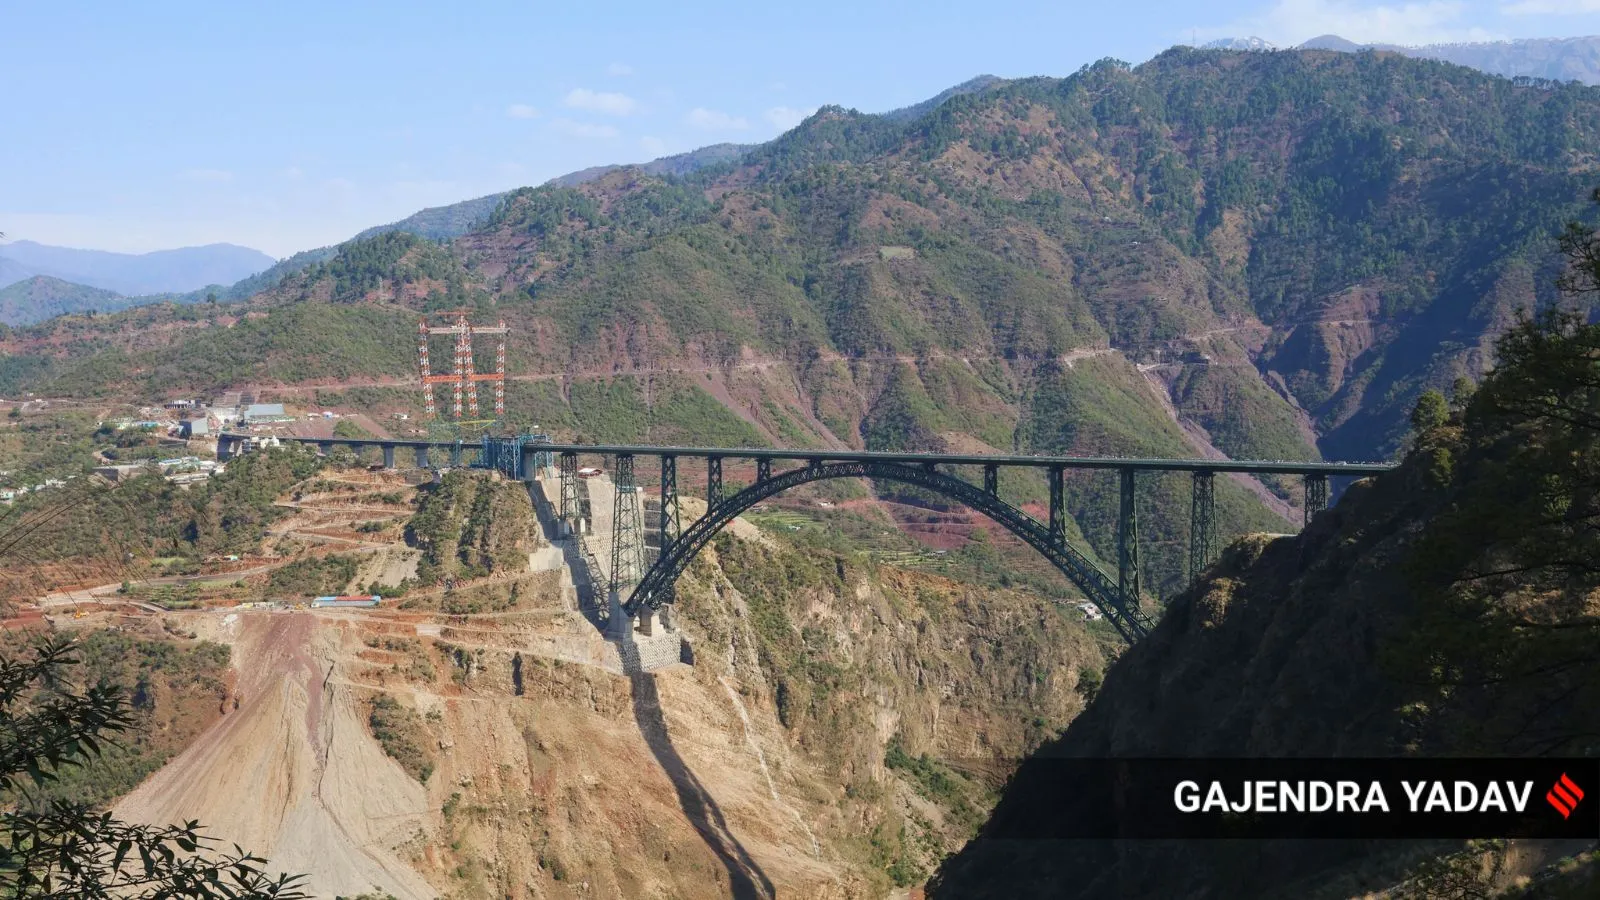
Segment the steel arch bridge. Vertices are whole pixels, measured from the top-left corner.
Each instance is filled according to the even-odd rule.
[[[556,444],[543,435],[485,437],[474,443],[382,438],[272,438],[317,446],[325,455],[338,446],[381,449],[385,467],[394,468],[398,449],[413,450],[417,468],[472,466],[497,470],[510,478],[532,481],[540,470],[560,481],[560,517],[570,532],[581,517],[577,473],[580,454],[614,457],[616,490],[612,528],[638,531],[634,458],[654,457],[660,465],[659,554],[650,565],[643,562],[642,533],[612,534],[612,564],[607,585],[615,614],[645,619],[673,603],[675,582],[697,553],[739,514],[780,492],[814,481],[843,478],[870,478],[918,487],[953,499],[988,517],[1041,553],[1101,610],[1128,642],[1144,636],[1150,628],[1140,578],[1137,479],[1142,473],[1189,472],[1193,482],[1188,570],[1192,579],[1204,571],[1218,551],[1214,481],[1216,473],[1278,474],[1302,479],[1306,523],[1329,504],[1330,478],[1374,475],[1393,468],[1393,464],[1191,459],[969,455],[823,450]],[[1114,470],[1121,481],[1115,577],[1066,539],[1064,472],[1069,469]],[[1041,521],[1000,497],[998,472],[1003,468],[1043,469],[1049,485],[1049,521]],[[677,474],[679,459],[705,462],[707,514],[682,529]],[[756,482],[730,496],[724,491],[723,461],[729,459],[755,462]],[[218,455],[222,460],[248,450],[263,440],[250,434],[219,434]],[[944,470],[955,467],[982,468],[982,486]],[[773,462],[799,465],[774,474]],[[449,461],[436,467],[433,450]]]
[[[1048,527],[1000,498],[994,481],[982,488],[928,466],[915,466],[889,462],[861,461],[817,462],[771,476],[769,467],[759,467],[756,483],[714,505],[679,536],[669,542],[664,530],[660,555],[635,588],[622,611],[630,617],[672,601],[675,581],[703,547],[741,513],[778,493],[810,482],[843,478],[862,478],[900,483],[930,490],[959,501],[990,518],[1040,552],[1094,603],[1130,641],[1148,631],[1151,623],[1138,607],[1138,590],[1128,591],[1065,538],[1065,516],[1053,514]],[[1053,497],[1052,510],[1059,508]]]

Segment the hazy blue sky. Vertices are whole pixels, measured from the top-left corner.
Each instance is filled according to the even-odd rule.
[[[1287,46],[1330,31],[1355,40],[1406,43],[1600,33],[1600,0],[1500,0],[1370,3],[1359,0],[1222,0],[1212,3],[1138,2],[923,2],[693,3],[380,3],[88,2],[0,0],[0,227],[10,238],[131,252],[228,240],[279,255],[338,241],[416,210],[524,185],[594,164],[639,161],[716,142],[768,140],[822,103],[881,111],[913,103],[974,75],[1063,75],[1106,55],[1138,62],[1175,43],[1254,34]]]

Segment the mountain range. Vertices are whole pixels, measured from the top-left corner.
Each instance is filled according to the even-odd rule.
[[[316,263],[330,260],[342,245],[314,248],[277,262],[257,252],[226,245],[161,252],[150,264],[172,263],[185,255],[187,266],[153,279],[107,275],[100,259],[61,264],[62,254],[103,253],[44,247],[54,265],[39,265],[37,246],[23,241],[0,246],[0,288],[42,273],[68,282],[114,291],[128,299],[113,305],[96,298],[97,306],[67,302],[60,287],[52,288],[53,302],[30,310],[14,300],[3,321],[9,324],[29,324],[60,313],[134,306],[166,299],[195,303],[212,294],[224,300],[243,300]],[[1332,34],[1305,41],[1299,48],[1354,52],[1376,50],[1450,62],[1497,75],[1600,84],[1600,37],[1553,38],[1492,42],[1441,44],[1412,47],[1389,44],[1359,44]],[[400,230],[437,241],[461,236],[486,219],[509,193],[503,192],[423,210],[398,221],[366,229],[351,239],[358,240]],[[712,166],[737,163],[759,145],[723,143],[631,166],[647,174],[681,176]],[[981,75],[946,90],[925,101],[881,115],[894,122],[915,119],[954,97],[987,91],[1006,82],[992,75]],[[607,163],[553,178],[548,184],[571,188],[627,166]],[[1204,45],[1204,49],[1271,51],[1275,46],[1259,37],[1218,39]],[[7,247],[21,247],[15,255],[35,260],[32,265],[7,256]],[[213,251],[227,247],[225,263]]]
[[[1375,459],[1399,449],[1417,393],[1483,372],[1495,337],[1522,310],[1550,300],[1559,264],[1552,237],[1568,219],[1590,215],[1586,195],[1600,180],[1600,91],[1578,85],[1518,84],[1454,66],[1395,55],[1308,51],[1253,53],[1177,48],[1137,67],[1106,61],[1067,78],[1008,80],[905,119],[825,107],[786,135],[735,160],[674,177],[623,167],[573,187],[549,185],[512,192],[472,231],[441,244],[398,230],[351,243],[239,305],[149,307],[94,319],[63,317],[1,338],[0,394],[156,398],[168,392],[360,382],[364,407],[419,413],[415,337],[418,315],[459,308],[510,324],[511,417],[576,438],[1170,456]],[[1231,528],[1283,531],[1299,500],[1298,486],[1229,484],[1219,492]],[[1086,478],[1069,499],[1091,547],[1112,559],[1116,493]],[[1187,510],[1187,482],[1150,479],[1151,509]],[[1188,514],[1150,521],[1153,540],[1184,541]],[[1159,559],[1154,583],[1177,585],[1181,560]],[[1021,496],[1043,498],[1043,483],[1015,485]]]
[[[51,246],[25,240],[0,245],[0,288],[39,275],[128,296],[187,292],[211,285],[233,283],[275,264],[273,259],[260,251],[223,243],[138,254],[129,254]]]
[[[1587,84],[1600,84],[1600,36],[1528,39],[1487,42],[1471,42],[1410,46],[1390,44],[1360,44],[1332,34],[1317,37],[1303,43],[1296,49],[1320,49],[1344,52],[1385,51],[1420,58],[1440,60],[1509,78],[1523,77],[1561,81],[1575,80]],[[1221,39],[1207,43],[1205,48],[1255,51],[1269,51],[1277,48],[1259,37]]]

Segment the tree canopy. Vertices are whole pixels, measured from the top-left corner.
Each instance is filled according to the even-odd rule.
[[[222,852],[196,821],[164,827],[119,822],[111,813],[67,801],[15,802],[55,779],[64,767],[82,765],[133,723],[130,707],[120,688],[104,683],[80,688],[74,684],[77,662],[71,642],[48,638],[19,658],[0,658],[0,794],[14,799],[0,815],[0,894],[13,898],[82,898],[86,900],[194,898],[200,900],[298,900],[312,896],[300,890],[300,876],[267,876],[263,860],[236,846]]]

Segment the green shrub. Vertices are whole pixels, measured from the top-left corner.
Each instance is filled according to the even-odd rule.
[[[379,694],[370,703],[368,723],[374,736],[388,755],[396,760],[409,775],[424,784],[434,769],[434,756],[427,748],[428,734],[420,716],[412,709],[402,706],[392,697],[386,694]]]

